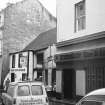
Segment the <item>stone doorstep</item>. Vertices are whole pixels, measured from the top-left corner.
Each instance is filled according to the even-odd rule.
[[[70,100],[62,99],[50,98],[48,99],[52,102],[56,102],[58,103],[69,104],[67,105],[71,104],[69,105],[75,105],[77,102],[74,100]]]

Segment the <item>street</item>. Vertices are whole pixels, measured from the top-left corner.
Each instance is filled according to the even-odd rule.
[[[70,105],[70,104],[58,102],[52,101],[51,102],[50,100],[49,105]],[[0,105],[2,105],[1,102],[1,97],[0,100]]]
[[[53,102],[50,101],[50,105],[51,105],[71,105],[66,103],[66,104],[65,103]]]

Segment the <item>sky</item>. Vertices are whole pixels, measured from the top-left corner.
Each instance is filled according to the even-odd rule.
[[[39,0],[43,5],[52,15],[56,17],[56,0]],[[14,3],[19,1],[23,1],[21,0],[0,0],[0,9],[5,8],[7,3],[10,2],[10,3]]]

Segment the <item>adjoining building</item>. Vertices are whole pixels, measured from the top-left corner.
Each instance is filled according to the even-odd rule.
[[[67,1],[61,0],[57,0],[57,53],[55,57],[56,65],[57,69],[56,73],[56,91],[60,93],[62,97],[70,99],[75,98],[78,96],[83,96],[87,93],[93,90],[105,87],[105,18],[105,5],[104,7],[105,1],[103,0],[65,0]]]
[[[2,74],[1,79],[2,77],[2,83],[10,69],[9,66],[9,53],[13,53],[18,52],[22,50],[35,38],[41,33],[48,30],[53,28],[56,27],[56,18],[52,16],[42,4],[37,0],[23,0],[14,4],[8,4],[7,7],[0,11],[0,17],[2,14],[3,20],[3,25],[0,29],[1,30],[2,30],[3,41],[2,56],[3,61],[2,66]],[[0,38],[1,40],[1,36]]]
[[[54,61],[54,56],[56,52],[56,45],[55,47],[56,41],[56,28],[52,29],[42,33],[29,44],[24,50],[19,52],[13,53],[10,54],[10,71],[8,75],[9,79],[10,77],[11,82],[18,81],[22,80],[23,81],[27,79],[34,80],[40,80],[44,82],[46,86],[47,85],[48,85],[52,87],[55,84],[56,80],[56,65]]]

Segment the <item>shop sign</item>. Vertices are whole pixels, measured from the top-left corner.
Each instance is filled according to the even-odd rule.
[[[97,49],[92,49],[88,50],[80,51],[68,53],[67,54],[55,55],[55,59],[54,57],[55,62],[67,61],[78,60],[90,59],[91,57],[91,59],[98,58],[103,57],[101,58],[105,57],[105,48],[95,48]]]
[[[20,72],[27,73],[27,69],[25,68],[11,68],[10,71],[13,72]]]

